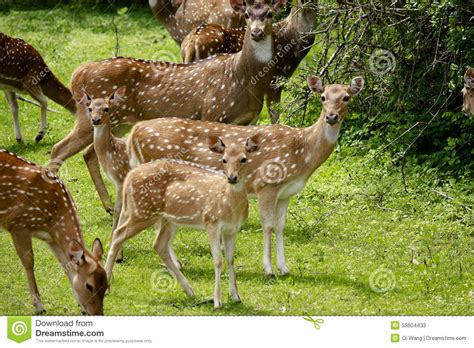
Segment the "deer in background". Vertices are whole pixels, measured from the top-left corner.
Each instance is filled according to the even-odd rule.
[[[113,223],[112,232],[117,226],[122,206],[122,201],[123,183],[127,174],[130,169],[129,164],[129,160],[126,149],[126,141],[121,138],[115,137],[112,132],[112,127],[109,116],[110,110],[118,105],[125,95],[126,87],[122,86],[111,95],[109,97],[92,99],[88,94],[84,92],[75,96],[78,104],[86,107],[88,116],[93,126],[93,146],[101,167],[109,179],[114,183],[116,191],[116,199],[113,217]],[[122,259],[121,251],[118,260]]]
[[[255,120],[263,107],[264,94],[270,84],[273,73],[270,63],[274,56],[274,50],[272,34],[272,15],[286,4],[287,0],[278,0],[272,5],[272,0],[230,0],[231,6],[242,13],[247,12],[247,29],[242,51],[233,55],[222,55],[192,64],[177,64],[161,62],[137,60],[130,58],[115,58],[84,64],[76,70],[72,78],[72,88],[75,93],[86,89],[91,98],[103,97],[111,94],[121,85],[127,85],[127,93],[120,107],[108,113],[115,132],[120,133],[120,126],[133,124],[139,121],[163,117],[180,117],[239,124],[249,124]],[[111,211],[110,201],[107,191],[101,177],[97,158],[91,145],[93,138],[93,130],[84,107],[79,105],[76,126],[67,137],[53,147],[51,157],[56,171],[63,161],[89,146],[85,153],[85,160],[104,207]]]
[[[278,84],[278,78],[290,78],[301,62],[309,52],[314,42],[315,36],[314,32],[317,18],[317,0],[297,0],[297,6],[292,8],[288,17],[281,21],[274,24],[273,29],[276,48],[276,65],[274,73],[274,78],[266,93],[267,98],[266,102],[273,124],[279,121],[279,114],[272,108],[272,104],[280,102],[283,86]],[[199,27],[190,32],[183,41],[181,53],[183,61],[187,63],[208,57],[218,53],[235,53],[241,51],[245,31],[234,29],[230,29],[214,24],[207,24]]]
[[[19,121],[19,109],[16,94],[28,94],[40,104],[41,110],[41,122],[40,129],[35,139],[37,143],[46,135],[48,102],[47,98],[51,99],[65,108],[74,115],[76,111],[76,106],[69,89],[60,82],[48,67],[39,53],[35,48],[20,39],[10,37],[0,32],[0,89],[4,91],[5,96],[12,112],[16,139],[18,143],[22,143],[23,139],[21,133]]]
[[[247,192],[257,198],[264,239],[264,251],[263,256],[264,270],[267,275],[273,274],[271,251],[271,241],[272,231],[275,231],[278,268],[283,275],[289,272],[285,261],[283,235],[288,205],[291,198],[302,190],[313,173],[330,156],[336,145],[341,125],[348,112],[348,104],[351,98],[359,94],[364,84],[362,77],[355,77],[349,85],[323,85],[321,77],[309,76],[308,83],[313,93],[321,95],[322,109],[319,119],[313,126],[305,128],[294,128],[282,125],[260,126],[242,126],[177,119],[159,119],[140,122],[133,129],[127,142],[127,146],[132,167],[140,164],[175,155],[179,151],[183,159],[218,170],[222,168],[221,158],[215,155],[204,146],[208,134],[218,136],[225,142],[242,141],[256,133],[260,134],[262,147],[248,163],[249,174],[246,180]]]
[[[259,149],[260,140],[259,135],[255,134],[244,142],[229,142],[226,146],[222,140],[215,136],[209,136],[205,142],[208,149],[218,157],[223,164],[223,174],[189,162],[163,159],[141,165],[131,171],[126,178],[124,186],[123,207],[118,229],[114,231],[110,250],[107,258],[106,271],[110,281],[115,259],[124,241],[132,237],[148,227],[157,226],[157,236],[154,247],[166,266],[173,274],[187,295],[194,296],[194,292],[186,278],[180,270],[180,266],[171,245],[177,226],[189,226],[208,230],[215,271],[214,307],[219,309],[222,305],[220,280],[222,268],[221,239],[225,250],[230,282],[230,293],[234,301],[241,302],[237,289],[233,259],[236,235],[248,215],[248,201],[245,184],[245,179],[247,172],[247,163],[251,160],[249,155]]]
[[[466,113],[474,115],[474,68],[470,67],[465,71],[464,77],[464,87],[462,91],[463,97],[463,102],[462,111]]]
[[[175,41],[180,44],[186,35],[193,29],[202,24],[210,23],[214,23],[233,28],[242,26],[245,23],[243,13],[234,10],[231,6],[229,0],[215,0],[211,1],[207,0],[149,0],[150,7],[154,16],[167,30]]]
[[[103,249],[100,240],[95,239],[91,254],[85,247],[74,200],[59,178],[49,171],[19,157],[5,150],[0,149],[0,221],[0,228],[7,230],[11,235],[14,246],[26,272],[31,296],[37,313],[42,313],[44,309],[37,286],[34,273],[34,257],[32,245],[32,238],[37,238],[46,242],[69,276],[74,295],[84,313],[91,315],[103,315],[103,300],[107,286],[107,277],[101,261],[103,254]]]

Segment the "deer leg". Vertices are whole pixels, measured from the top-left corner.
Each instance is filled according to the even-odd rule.
[[[236,280],[234,265],[234,251],[235,247],[236,235],[237,231],[232,231],[229,233],[224,233],[223,238],[225,249],[225,253],[228,270],[229,275],[230,289],[230,294],[233,300],[237,302],[241,302],[237,287]]]
[[[5,96],[11,110],[12,111],[14,127],[15,135],[16,139],[18,143],[22,143],[23,141],[20,128],[19,119],[19,108],[15,93],[7,91],[4,91]]]
[[[100,170],[100,166],[98,158],[94,148],[93,143],[86,148],[83,156],[89,171],[90,175],[95,186],[99,196],[102,204],[105,210],[111,215],[113,210],[113,205],[104,182]]]
[[[276,234],[276,244],[277,262],[278,268],[281,274],[284,275],[289,273],[289,269],[286,265],[284,250],[284,229],[286,221],[286,216],[289,203],[289,200],[285,200],[283,201],[278,201],[276,211],[275,236]]]
[[[111,233],[110,240],[112,240],[113,231],[117,228],[122,209],[123,199],[122,200],[123,186],[119,184],[116,188],[116,199],[113,218],[113,224]],[[121,249],[118,254],[116,262],[122,262],[123,260],[123,249]]]
[[[259,194],[258,197],[260,218],[262,226],[263,232],[263,241],[264,247],[263,260],[264,270],[265,274],[269,276],[274,274],[272,264],[272,231],[274,228],[275,217],[276,211],[275,206],[276,198],[274,194]]]
[[[282,87],[281,87],[275,83],[272,83],[267,90],[266,95],[266,104],[270,117],[272,124],[276,124],[279,123],[280,117],[280,116],[278,112],[272,108],[272,104],[279,103],[281,99]]]
[[[74,129],[62,140],[54,146],[51,152],[51,160],[48,166],[52,172],[57,172],[64,161],[78,153],[93,142],[93,132],[92,125],[87,120],[83,120],[82,114],[78,112],[78,119]]]
[[[31,235],[27,235],[26,237],[18,237],[22,235],[24,236],[29,232],[24,232],[23,234],[19,234],[17,230],[15,233],[11,233],[14,245],[17,253],[20,258],[26,273],[31,297],[32,301],[37,313],[41,313],[44,312],[44,307],[41,301],[34,273],[34,256],[32,246],[32,242]]]
[[[215,270],[215,276],[214,299],[214,308],[222,308],[221,287],[222,259],[221,244],[221,230],[216,226],[212,225],[208,227],[209,237],[210,241],[211,251],[213,257]]]
[[[169,222],[162,219],[161,228],[157,235],[154,245],[155,250],[159,256],[165,264],[168,269],[174,276],[186,294],[190,297],[194,297],[194,292],[187,279],[183,274],[176,266],[171,256],[169,251],[169,247],[170,241],[172,237],[172,229],[169,225]]]
[[[35,139],[37,143],[42,140],[46,133],[47,119],[47,109],[48,101],[46,97],[41,90],[40,86],[35,86],[29,89],[30,96],[31,95],[34,99],[38,101],[41,106],[41,118],[40,129]]]

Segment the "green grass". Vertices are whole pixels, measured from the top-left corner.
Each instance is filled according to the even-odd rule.
[[[224,309],[215,312],[211,303],[201,303],[212,298],[214,269],[205,231],[182,230],[177,236],[175,246],[177,253],[184,265],[184,272],[196,291],[197,298],[191,301],[168,276],[152,247],[154,233],[147,230],[125,244],[125,263],[115,266],[112,291],[105,301],[105,313],[111,315],[218,315],[316,315],[474,315],[472,239],[473,221],[472,206],[472,184],[452,181],[441,182],[432,171],[427,173],[417,167],[407,167],[405,188],[399,168],[395,168],[384,153],[373,156],[342,147],[318,170],[305,189],[291,204],[286,231],[286,253],[291,276],[266,278],[262,270],[262,236],[255,202],[251,202],[251,214],[238,237],[236,255],[237,280],[243,304],[234,304],[224,295]],[[96,9],[61,6],[52,10],[48,9],[21,11],[16,10],[0,13],[0,31],[25,39],[39,50],[54,73],[67,84],[74,69],[83,62],[109,57],[113,54],[115,45],[110,13]],[[33,142],[39,125],[39,108],[21,103],[21,122],[25,145],[16,145],[9,108],[2,97],[0,103],[0,145],[40,164],[48,163],[50,148],[72,129],[75,119],[52,101],[50,106],[58,110],[60,114],[49,113],[48,134],[38,146]],[[179,49],[152,17],[147,8],[139,8],[117,19],[120,36],[120,55],[144,58],[179,59]],[[86,241],[89,247],[96,236],[108,242],[112,219],[102,208],[81,156],[69,159],[60,173],[76,201]],[[35,240],[36,275],[44,303],[49,315],[80,314],[65,275],[44,243]],[[26,278],[7,232],[0,234],[0,314],[34,314],[28,293]],[[376,270],[383,276],[393,277],[394,288],[382,293],[374,291],[370,284],[371,275],[377,276]],[[223,292],[228,293],[228,277],[223,275]]]

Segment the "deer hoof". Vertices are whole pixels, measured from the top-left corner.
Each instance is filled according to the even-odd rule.
[[[279,268],[279,270],[281,275],[288,275],[290,272],[287,266],[286,265]]]
[[[36,143],[40,142],[44,137],[45,133],[43,132],[39,132],[37,136],[35,138]]]
[[[23,139],[21,138],[16,138],[17,143],[22,144],[23,144]]]

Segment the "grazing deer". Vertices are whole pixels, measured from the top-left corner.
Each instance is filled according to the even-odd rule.
[[[186,36],[181,45],[181,55],[184,63],[189,63],[206,58],[219,53],[229,53],[227,54],[237,53],[242,50],[245,33],[245,28],[226,28],[220,25],[213,23],[200,25],[193,30]]]
[[[76,70],[72,78],[72,89],[76,92],[87,90],[92,99],[112,94],[121,85],[127,85],[127,93],[120,107],[109,113],[112,126],[130,125],[143,120],[164,117],[180,117],[240,124],[248,124],[254,121],[262,109],[265,92],[270,84],[273,68],[269,66],[274,54],[272,34],[272,14],[284,6],[288,0],[277,0],[273,6],[271,0],[230,0],[231,5],[242,13],[247,12],[247,29],[242,51],[234,55],[221,55],[208,60],[190,64],[177,64],[137,60],[129,58],[116,58],[85,64]],[[84,107],[79,106],[76,126],[67,137],[53,147],[51,157],[56,171],[63,161],[89,146],[84,156],[91,175],[104,207],[110,210],[108,194],[100,175],[98,161],[91,144],[93,140],[93,131]]]
[[[59,178],[49,171],[0,148],[0,227],[10,232],[17,253],[21,260],[27,276],[31,297],[37,312],[43,312],[44,308],[41,301],[34,274],[34,258],[32,244],[32,237],[45,241],[68,274],[74,295],[84,313],[92,315],[103,315],[103,299],[107,286],[107,277],[101,261],[103,253],[102,245],[99,239],[94,240],[92,254],[86,250],[74,202],[69,192]]]
[[[463,102],[462,111],[469,114],[473,114],[474,116],[474,68],[470,67],[466,70],[464,77],[464,87],[462,91],[463,95]]]
[[[111,95],[109,97],[92,99],[87,93],[83,92],[75,97],[78,104],[87,108],[87,113],[94,128],[93,143],[94,150],[97,155],[100,165],[110,180],[114,183],[116,191],[116,199],[113,217],[113,223],[112,232],[117,227],[118,219],[120,215],[122,204],[123,183],[127,174],[130,170],[128,157],[126,149],[126,140],[113,136],[111,122],[109,116],[110,110],[118,105],[125,95],[126,87],[122,86]],[[120,252],[119,260],[123,258]]]
[[[230,5],[229,0],[215,0],[211,1],[207,0],[149,0],[150,7],[154,16],[168,31],[176,42],[180,45],[184,38],[191,30],[199,25],[207,23],[214,23],[219,24],[225,27],[238,27],[244,24],[244,17],[242,13],[234,10]]]
[[[177,119],[159,119],[140,122],[133,129],[128,141],[127,146],[132,167],[161,158],[173,156],[179,151],[183,160],[187,160],[219,170],[222,166],[220,159],[205,147],[205,139],[209,133],[218,136],[225,142],[241,141],[246,137],[258,132],[261,136],[262,149],[256,152],[254,158],[248,160],[249,175],[246,180],[247,192],[257,197],[264,236],[264,255],[263,259],[265,274],[273,274],[271,258],[271,235],[274,230],[276,235],[278,268],[282,274],[288,273],[284,253],[283,235],[287,210],[290,199],[302,190],[313,173],[330,156],[336,145],[341,125],[348,112],[348,104],[351,97],[359,94],[363,87],[363,77],[355,77],[349,85],[323,85],[321,78],[310,75],[307,82],[314,93],[321,94],[322,110],[318,121],[313,126],[306,128],[293,128],[283,125],[261,126],[242,126]]]
[[[222,307],[220,280],[222,268],[221,241],[222,237],[229,273],[231,296],[236,301],[240,301],[236,283],[233,258],[236,234],[248,215],[248,202],[245,182],[247,163],[251,160],[248,155],[259,150],[260,136],[256,134],[246,140],[245,145],[237,143],[228,143],[227,147],[220,138],[211,135],[207,139],[207,148],[218,157],[223,164],[224,174],[189,162],[163,159],[141,165],[130,172],[125,181],[125,189],[123,197],[123,208],[118,228],[114,231],[106,266],[107,275],[110,281],[115,258],[124,241],[130,238],[146,228],[157,225],[157,237],[154,247],[166,266],[174,275],[187,295],[194,296],[194,292],[185,276],[181,273],[178,261],[171,246],[176,227],[185,225],[208,230],[215,270],[214,308]]]
[[[55,76],[48,67],[39,53],[35,48],[20,39],[10,37],[0,32],[0,90],[3,90],[7,101],[12,112],[16,139],[18,143],[23,143],[19,122],[19,109],[16,94],[28,94],[40,104],[41,110],[41,122],[40,129],[35,139],[37,143],[44,137],[46,133],[48,102],[47,98],[51,99],[65,108],[73,114],[76,112],[76,106],[69,89],[64,86]]]
[[[277,83],[279,78],[290,78],[301,62],[309,52],[314,42],[315,37],[314,30],[316,25],[317,13],[316,0],[298,0],[297,5],[291,9],[289,16],[283,20],[273,25],[273,30],[276,49],[276,64],[273,80],[267,91],[267,106],[273,123],[278,122],[279,114],[272,108],[272,104],[280,102],[283,87]],[[188,63],[196,60],[203,59],[218,53],[235,53],[241,51],[245,31],[234,29],[230,29],[214,24],[207,24],[199,27],[189,33],[183,41],[181,54],[184,62]]]

